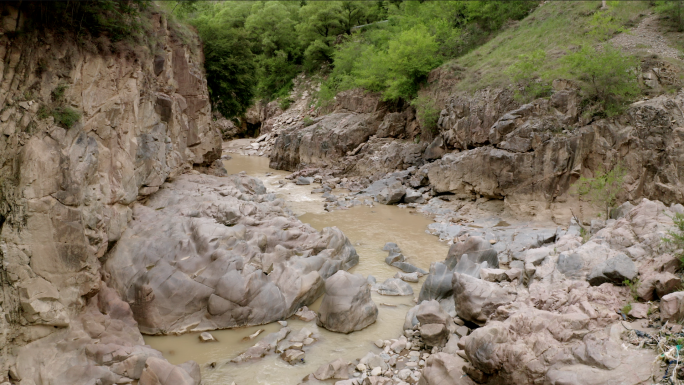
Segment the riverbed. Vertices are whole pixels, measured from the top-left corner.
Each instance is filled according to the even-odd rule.
[[[196,332],[177,336],[145,336],[145,342],[161,352],[171,363],[179,364],[189,360],[195,360],[202,369],[202,378],[205,385],[231,384],[242,385],[297,385],[305,375],[313,372],[321,365],[340,357],[351,362],[365,355],[369,351],[380,352],[373,340],[397,338],[402,332],[402,327],[407,310],[414,306],[424,278],[419,283],[411,284],[415,295],[401,297],[383,296],[373,292],[373,299],[380,309],[377,321],[366,329],[349,334],[332,333],[316,326],[315,322],[304,322],[293,317],[287,320],[289,327],[295,330],[305,327],[319,335],[318,341],[305,349],[305,362],[292,366],[274,355],[249,363],[235,364],[226,362],[237,356],[269,333],[279,330],[282,326],[277,323],[259,326],[212,331],[217,343],[200,343]],[[396,242],[409,262],[428,271],[431,262],[444,260],[449,246],[425,231],[432,221],[411,209],[380,205],[369,206],[357,206],[346,210],[324,211],[322,194],[311,194],[312,189],[320,186],[316,184],[302,186],[289,182],[283,185],[279,183],[289,172],[268,169],[269,158],[231,154],[232,159],[223,162],[230,175],[243,171],[262,180],[267,188],[285,201],[288,208],[302,221],[319,230],[336,225],[350,239],[360,257],[359,264],[349,271],[365,276],[372,275],[380,282],[395,275],[399,270],[386,264],[383,259],[388,255],[382,248],[386,242]],[[260,329],[266,330],[255,339],[243,341],[245,337]],[[320,298],[309,308],[316,310],[320,303]],[[342,192],[334,189],[334,195]]]

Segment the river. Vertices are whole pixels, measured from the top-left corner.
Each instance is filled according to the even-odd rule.
[[[363,330],[348,334],[333,333],[316,326],[315,322],[306,323],[293,317],[288,320],[288,326],[294,330],[304,327],[317,333],[320,338],[316,343],[305,348],[306,356],[304,364],[290,365],[274,354],[257,361],[240,364],[226,363],[270,333],[279,330],[281,326],[277,323],[259,326],[212,331],[218,343],[200,343],[196,332],[177,336],[145,336],[146,343],[158,350],[172,363],[179,364],[189,360],[195,360],[202,368],[203,385],[231,384],[242,385],[297,385],[305,375],[313,372],[321,365],[340,357],[351,362],[363,356],[369,351],[380,352],[373,340],[396,338],[401,334],[406,312],[414,305],[424,278],[418,283],[412,284],[415,296],[393,297],[373,293],[373,299],[380,309],[376,323]],[[327,212],[323,210],[323,200],[320,195],[310,192],[319,185],[299,186],[289,181],[283,187],[277,182],[290,173],[268,168],[268,158],[246,156],[231,154],[232,159],[223,162],[230,175],[243,171],[262,180],[267,188],[285,201],[292,212],[302,221],[319,230],[336,225],[351,240],[360,257],[360,263],[349,271],[365,276],[372,275],[380,282],[392,277],[399,270],[384,263],[387,252],[381,250],[386,242],[396,242],[410,263],[428,271],[431,262],[444,260],[449,247],[432,235],[426,233],[427,227],[432,221],[411,209],[380,205],[372,207],[358,206],[350,209]],[[259,329],[266,330],[254,340],[243,341],[243,338],[253,333]],[[320,299],[310,307],[315,311],[320,304]],[[215,368],[209,367],[211,362],[216,362]],[[341,193],[333,189],[333,194]]]

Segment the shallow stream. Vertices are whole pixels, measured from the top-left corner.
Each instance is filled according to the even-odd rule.
[[[395,297],[373,294],[373,299],[380,309],[377,322],[363,330],[346,335],[330,332],[316,326],[315,321],[306,323],[293,317],[287,320],[289,327],[295,330],[305,327],[319,334],[321,338],[315,343],[305,348],[305,363],[291,366],[276,355],[267,356],[260,360],[241,364],[226,363],[270,333],[279,330],[281,326],[277,323],[259,326],[215,331],[211,332],[219,343],[200,343],[196,332],[178,336],[145,336],[145,342],[161,352],[171,363],[178,364],[194,359],[201,366],[203,383],[207,385],[229,384],[244,385],[297,385],[305,375],[315,371],[321,365],[340,357],[351,362],[362,357],[369,351],[379,351],[372,342],[378,339],[396,338],[401,334],[406,312],[414,303],[424,278],[418,283],[412,284],[414,296]],[[231,154],[233,158],[223,163],[230,174],[243,171],[262,180],[267,188],[285,201],[290,209],[303,222],[309,224],[318,230],[333,226],[339,227],[354,245],[360,257],[360,263],[349,271],[367,276],[374,275],[379,283],[395,275],[399,270],[384,263],[387,252],[381,250],[386,242],[396,242],[410,263],[428,271],[431,262],[444,260],[449,247],[425,231],[431,220],[410,209],[379,205],[373,207],[361,206],[330,212],[324,211],[321,194],[312,194],[311,190],[320,185],[298,186],[289,181],[282,188],[278,182],[290,173],[268,169],[268,158],[243,156]],[[259,329],[266,330],[256,338],[248,341],[241,340]],[[317,310],[320,299],[309,308]],[[216,362],[215,368],[210,368],[208,363]],[[338,194],[342,191],[333,190],[333,194]]]

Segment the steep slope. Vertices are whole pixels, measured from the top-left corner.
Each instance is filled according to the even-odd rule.
[[[132,335],[131,339],[109,340],[112,345],[131,346],[143,343],[127,304],[103,293],[99,260],[120,237],[132,215],[131,204],[158,190],[164,181],[190,170],[195,165],[210,165],[220,156],[221,140],[218,130],[212,126],[208,96],[198,41],[183,44],[169,27],[164,14],[152,13],[151,30],[157,42],[152,55],[125,49],[117,53],[99,54],[59,34],[24,31],[22,26],[31,22],[30,15],[21,15],[9,5],[3,6],[2,33],[0,37],[0,167],[0,307],[0,382],[7,379],[8,367],[12,376],[19,376],[14,360],[22,345],[45,337],[58,341],[86,326],[82,314],[87,305],[102,314],[95,323],[124,322],[116,329]],[[83,366],[85,378],[110,378]],[[32,367],[40,377],[56,373],[50,370]],[[107,303],[115,303],[120,310],[109,312]],[[105,339],[105,332],[90,335]]]

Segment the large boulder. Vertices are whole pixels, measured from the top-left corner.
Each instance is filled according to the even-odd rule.
[[[662,320],[665,321],[678,322],[684,319],[684,291],[679,291],[681,292],[676,292],[666,295],[661,299],[660,306],[660,315]]]
[[[300,308],[311,303],[322,294],[325,279],[341,269],[348,269],[358,263],[358,255],[349,241],[337,228],[326,228],[320,233],[291,216],[258,179],[242,175],[221,178],[204,175],[183,175],[166,184],[143,205],[134,205],[134,218],[122,238],[106,257],[104,268],[107,281],[131,306],[141,331],[149,334],[178,333],[196,329],[213,329],[262,324],[287,318]]]
[[[632,259],[623,253],[616,256],[605,261],[594,267],[588,277],[589,284],[596,286],[609,282],[616,284],[623,284],[624,281],[632,281],[637,275],[637,269]]]
[[[340,270],[325,281],[325,294],[319,310],[318,325],[335,332],[348,333],[365,328],[376,321],[378,313],[378,308],[372,300],[370,288],[368,282],[363,276]]]
[[[486,261],[489,268],[499,268],[498,254],[497,251],[493,249],[491,243],[478,236],[471,236],[464,241],[454,243],[450,248],[447,255],[446,262],[447,266],[451,269],[455,268],[462,256],[467,254],[470,260],[478,265]]]
[[[431,264],[429,273],[424,282],[419,293],[418,302],[420,303],[427,300],[439,300],[449,298],[453,295],[453,288],[452,283],[453,269],[449,269],[445,263],[441,262],[435,262]]]
[[[423,373],[418,382],[418,385],[475,385],[475,382],[468,377],[463,375],[462,368],[466,363],[459,355],[453,355],[441,352],[441,353],[432,354],[426,361]]]
[[[399,180],[396,180],[386,186],[377,196],[377,201],[382,204],[386,205],[390,205],[398,203],[402,200],[406,193],[406,189]]]
[[[513,301],[515,297],[497,284],[455,272],[452,279],[454,297],[456,312],[461,319],[466,320],[481,325],[485,323],[490,315],[496,311],[499,306],[505,305]]]
[[[404,296],[413,295],[413,290],[410,284],[398,278],[389,278],[381,284],[374,285],[373,290],[377,291],[380,295],[397,296]]]

